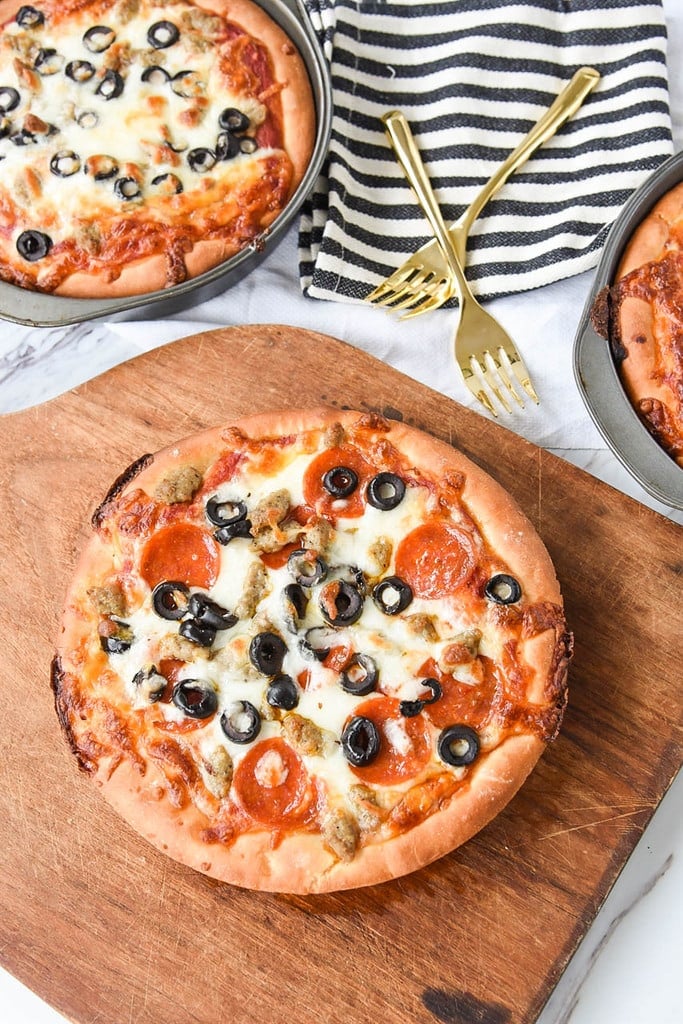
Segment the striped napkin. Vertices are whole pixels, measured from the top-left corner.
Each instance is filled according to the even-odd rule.
[[[519,170],[481,212],[468,242],[468,275],[474,292],[484,298],[522,292],[594,267],[610,225],[633,190],[672,152],[666,64],[666,31],[661,0],[445,0],[425,4],[409,0],[303,0],[331,68],[334,108],[331,142],[327,164],[302,212],[299,237],[300,275],[304,293],[316,298],[358,302],[432,235],[394,156],[379,118],[388,110],[399,107],[409,120],[447,223],[456,219],[581,65],[597,67],[603,78],[576,115]]]

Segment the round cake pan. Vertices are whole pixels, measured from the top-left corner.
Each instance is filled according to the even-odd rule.
[[[118,319],[160,318],[193,306],[224,291],[253,270],[280,239],[298,212],[321,170],[328,148],[332,117],[332,97],[329,70],[301,0],[255,0],[283,29],[299,50],[308,72],[314,98],[317,124],[315,145],[308,168],[299,186],[283,211],[268,229],[247,247],[228,260],[197,277],[159,291],[113,299],[77,299],[27,290],[0,280],[0,318],[24,325],[40,327],[58,327],[98,318]]]
[[[609,340],[596,333],[591,321],[591,313],[600,291],[612,285],[622,254],[634,231],[659,199],[683,179],[683,151],[668,159],[629,199],[610,230],[579,325],[574,346],[574,373],[578,387],[590,415],[611,449],[630,473],[649,494],[666,505],[683,510],[683,470],[658,444],[638,417],[623,388],[614,361]]]

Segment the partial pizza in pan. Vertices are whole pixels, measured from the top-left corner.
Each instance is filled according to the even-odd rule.
[[[637,414],[655,439],[679,465],[683,467],[683,184],[679,184],[660,199],[638,227],[624,251],[610,295],[611,303],[609,330],[613,351],[623,385]]]
[[[138,461],[118,479],[93,515],[93,532],[70,585],[52,674],[57,714],[75,757],[127,822],[153,844],[184,864],[222,880],[255,889],[302,893],[336,890],[382,882],[420,868],[465,842],[507,805],[560,727],[567,696],[567,666],[572,648],[558,584],[548,553],[531,524],[504,490],[461,453],[415,428],[371,414],[317,409],[264,414],[206,431]]]
[[[40,0],[34,6],[0,0],[0,278],[19,286],[78,297],[106,297],[152,292],[200,275],[251,244],[258,244],[303,178],[313,147],[316,128],[315,109],[305,66],[292,41],[258,4],[247,0]]]

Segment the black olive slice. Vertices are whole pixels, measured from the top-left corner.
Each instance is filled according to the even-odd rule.
[[[21,233],[17,239],[16,246],[19,255],[30,262],[34,262],[47,256],[52,248],[52,239],[46,234],[36,230],[30,229]]]
[[[64,59],[54,48],[40,48],[35,57],[33,67],[42,76],[50,76],[55,74],[60,71],[63,65]]]
[[[0,116],[0,139],[7,137],[10,133],[12,129],[12,125],[10,119],[3,115],[4,116]]]
[[[83,35],[83,43],[90,52],[95,53],[99,53],[103,52],[110,47],[116,38],[116,34],[111,28],[101,25],[90,27]]]
[[[413,598],[413,592],[409,585],[397,576],[387,577],[375,586],[372,592],[373,599],[381,611],[388,615],[397,615],[409,606]]]
[[[65,72],[66,76],[76,82],[80,83],[85,82],[92,78],[95,73],[96,69],[94,65],[88,61],[82,60],[73,60],[66,65]]]
[[[141,79],[144,82],[148,82],[153,84],[162,85],[166,84],[171,79],[171,75],[166,69],[159,65],[151,65],[142,72]]]
[[[250,121],[247,115],[235,108],[225,108],[219,115],[218,122],[221,129],[234,133],[244,132],[249,126]]]
[[[222,606],[205,595],[195,592],[189,598],[188,611],[195,621],[202,626],[209,627],[216,631],[229,629],[238,622],[238,617]]]
[[[151,25],[147,33],[147,40],[153,49],[164,49],[176,43],[181,35],[176,25],[171,22],[166,20],[162,20]]]
[[[250,519],[243,519],[233,523],[226,525],[215,530],[213,536],[222,545],[226,545],[233,539],[237,537],[250,537],[252,525]]]
[[[324,561],[310,550],[306,549],[297,549],[290,554],[287,565],[289,571],[300,586],[309,588],[325,579],[328,570]]]
[[[477,733],[467,725],[452,725],[443,730],[439,736],[437,743],[437,751],[439,756],[444,763],[457,767],[468,765],[472,763],[479,753],[480,745]]]
[[[102,154],[98,154],[87,158],[85,165],[85,172],[92,175],[95,180],[102,181],[115,177],[119,169],[118,164],[112,157]]]
[[[513,604],[519,601],[522,595],[521,587],[518,581],[512,575],[501,573],[490,578],[486,584],[484,590],[486,597],[496,603],[503,605]]]
[[[324,475],[322,481],[324,487],[331,496],[338,498],[345,498],[351,495],[358,485],[358,476],[356,472],[349,467],[343,466],[337,466],[327,471]]]
[[[8,86],[0,86],[0,113],[7,114],[14,110],[20,104],[20,93],[14,87]]]
[[[76,123],[82,128],[87,130],[96,127],[99,122],[99,117],[96,112],[87,110],[80,113],[76,119]]]
[[[367,765],[378,755],[380,748],[380,737],[376,724],[370,719],[363,716],[356,716],[349,721],[342,732],[341,739],[342,750],[348,762],[355,767],[362,767]]]
[[[391,510],[399,505],[405,495],[405,482],[394,473],[382,472],[371,479],[367,488],[367,501],[374,507],[384,511]]]
[[[344,580],[333,580],[323,587],[320,594],[319,605],[322,615],[329,624],[335,626],[351,625],[359,619],[363,610],[363,597],[356,586]]]
[[[38,141],[36,135],[26,129],[22,129],[10,136],[10,141],[17,146],[25,146],[33,144]]]
[[[251,137],[247,137],[240,140],[240,153],[251,155],[258,149],[258,145],[255,139]]]
[[[113,654],[117,654],[124,653],[131,648],[132,640],[116,636],[106,637],[101,637],[101,647],[106,653]]]
[[[50,161],[50,169],[52,173],[59,177],[65,178],[77,173],[81,168],[81,161],[75,152],[68,150],[61,150],[54,154]]]
[[[157,188],[165,195],[171,195],[178,194],[183,192],[183,186],[182,182],[178,176],[170,172],[159,175],[152,179],[151,184]]]
[[[190,592],[188,586],[182,582],[172,581],[163,581],[156,585],[152,593],[152,605],[157,615],[164,619],[174,621],[180,620],[187,614]]]
[[[189,618],[181,622],[179,629],[179,635],[199,646],[207,648],[211,647],[216,637],[216,630],[213,626],[206,625],[193,618]]]
[[[211,150],[206,147],[197,147],[189,151],[187,158],[188,164],[193,171],[200,173],[204,173],[212,169],[216,162],[216,154]]]
[[[310,657],[312,654],[317,660],[322,661],[326,658],[330,651],[331,647],[338,643],[339,633],[330,627],[324,626],[316,626],[308,630],[300,644],[300,648],[305,657]]]
[[[224,500],[220,500],[215,496],[208,499],[205,510],[206,516],[210,523],[216,526],[223,526],[235,523],[246,518],[247,514],[247,505],[242,501]]]
[[[118,71],[111,69],[107,69],[96,90],[96,94],[101,96],[108,101],[118,97],[122,94],[124,87],[124,80]]]
[[[239,140],[228,132],[222,132],[217,137],[215,153],[218,161],[226,161],[234,158],[240,151],[240,144]]]
[[[280,674],[273,679],[269,685],[266,692],[266,701],[270,706],[289,711],[297,707],[299,702],[299,688],[292,678],[288,675],[284,674]]]
[[[423,701],[419,699],[414,700],[403,700],[400,702],[399,709],[402,716],[407,717],[415,717],[422,712],[424,705]]]
[[[44,24],[45,20],[44,13],[29,5],[24,5],[20,7],[15,19],[16,23],[25,28],[33,28]]]
[[[204,85],[200,77],[197,72],[190,69],[184,69],[172,77],[171,82],[171,88],[174,93],[182,98],[192,99],[200,96],[204,90]]]
[[[250,701],[242,700],[233,702],[223,713],[220,719],[221,727],[227,738],[236,743],[243,744],[252,742],[260,732],[261,726],[261,717],[255,706]]]
[[[442,697],[443,693],[442,687],[438,680],[431,677],[429,677],[422,680],[422,685],[431,690],[431,696],[428,698],[422,698],[421,701],[423,705],[429,705],[434,703]]]
[[[154,703],[160,700],[163,694],[167,684],[167,679],[157,671],[157,667],[153,665],[146,668],[140,669],[134,676],[132,681],[137,690],[143,691],[150,703]]]
[[[283,591],[283,602],[285,617],[289,628],[296,633],[298,622],[305,617],[309,596],[301,585],[296,583],[292,583],[286,585]]]
[[[414,700],[405,700],[400,702],[400,713],[405,717],[414,717],[422,712],[424,707],[432,703],[441,698],[443,690],[440,683],[435,678],[427,678],[422,680],[422,684],[431,690],[431,696],[428,698],[422,698]]]
[[[348,692],[357,696],[363,696],[373,691],[377,683],[378,673],[375,661],[368,655],[357,653],[352,658],[340,676],[340,682],[343,689]]]
[[[114,184],[114,192],[117,197],[122,200],[127,201],[136,199],[140,197],[142,192],[139,184],[134,177],[126,176],[117,179]]]
[[[263,674],[271,676],[280,673],[287,648],[281,637],[271,631],[265,631],[254,636],[250,644],[249,653],[250,660],[256,669]]]
[[[178,682],[173,689],[172,697],[173,703],[189,717],[196,719],[205,719],[210,717],[216,712],[218,705],[218,698],[215,691],[200,680],[194,679],[185,679]]]

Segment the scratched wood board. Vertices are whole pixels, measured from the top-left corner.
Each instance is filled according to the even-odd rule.
[[[0,963],[77,1024],[182,1024],[228,1020],[233,1024],[331,1024],[382,1020],[390,1024],[532,1024],[672,779],[681,759],[676,737],[680,659],[681,528],[584,473],[340,341],[295,328],[263,326],[214,330],[150,352],[44,405],[0,419],[3,673],[0,760],[0,837],[5,881],[0,918]],[[87,535],[90,514],[113,480],[135,457],[209,425],[267,408],[318,403],[384,411],[459,446],[513,493],[545,540],[558,571],[576,644],[570,677],[571,698],[562,733],[509,807],[477,837],[431,866],[401,880],[347,893],[302,897],[252,893],[213,881],[165,857],[132,832],[76,767],[59,730],[52,704],[49,670],[66,582]]]

